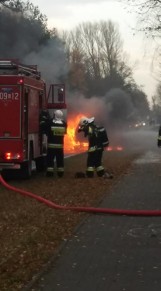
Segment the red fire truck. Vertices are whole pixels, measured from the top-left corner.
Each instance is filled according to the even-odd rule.
[[[47,92],[47,85],[41,77],[40,73],[35,65],[26,65],[22,64],[17,60],[0,59],[0,171],[5,171],[9,169],[18,169],[23,177],[27,178],[31,176],[33,164],[35,165],[37,170],[39,171],[44,169],[44,162],[46,154],[46,145],[47,141],[40,132],[39,121],[40,114],[43,109],[48,109],[51,115],[55,109],[62,109],[66,115],[65,90],[65,84],[51,84],[48,89],[48,95]]]

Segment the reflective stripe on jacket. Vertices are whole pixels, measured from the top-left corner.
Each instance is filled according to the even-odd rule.
[[[48,148],[63,148],[63,144],[56,144],[48,143]]]
[[[67,125],[65,121],[61,120],[57,120],[53,119],[53,121],[52,119],[48,125],[47,130],[47,134],[46,132],[48,139],[48,148],[63,148],[64,144],[64,136],[66,132],[67,128]]]

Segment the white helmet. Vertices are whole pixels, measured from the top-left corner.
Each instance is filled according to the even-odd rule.
[[[95,118],[96,117],[92,117],[88,119],[88,123],[90,123],[94,122]]]
[[[86,117],[82,117],[79,122],[79,126],[82,126],[88,124],[88,118]]]
[[[63,118],[63,112],[61,110],[57,110],[53,113],[55,114],[55,119],[60,120]]]

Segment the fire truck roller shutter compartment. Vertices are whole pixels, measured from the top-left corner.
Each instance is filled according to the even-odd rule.
[[[0,130],[0,138],[8,138],[6,139],[20,138],[21,134],[21,89],[20,85],[1,85],[0,83],[0,125],[1,123]]]

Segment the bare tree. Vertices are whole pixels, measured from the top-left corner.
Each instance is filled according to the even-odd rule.
[[[81,59],[82,67],[85,73],[86,77],[86,82],[88,83],[89,91],[93,94],[99,92],[102,94],[104,93],[113,86],[124,87],[125,83],[127,83],[129,77],[129,81],[132,75],[132,71],[130,69],[127,65],[127,58],[125,61],[125,55],[123,51],[123,43],[117,25],[110,21],[106,22],[102,21],[98,23],[97,22],[93,23],[88,22],[79,25],[72,31],[64,34],[64,39],[70,62],[72,67],[73,59],[73,52],[77,52],[77,61],[80,66],[80,55]]]
[[[128,9],[130,13],[131,10],[137,13],[138,17],[138,30],[144,31],[146,35],[146,36],[156,38],[156,37],[160,37],[161,27],[161,0],[121,0],[119,1],[125,3],[128,5],[129,9]]]
[[[106,74],[112,75],[113,73],[116,69],[120,60],[121,60],[122,52],[122,42],[120,34],[118,29],[116,25],[110,21],[108,23],[104,21],[103,20],[100,24],[100,39],[98,39],[102,48],[102,57],[106,66]]]

